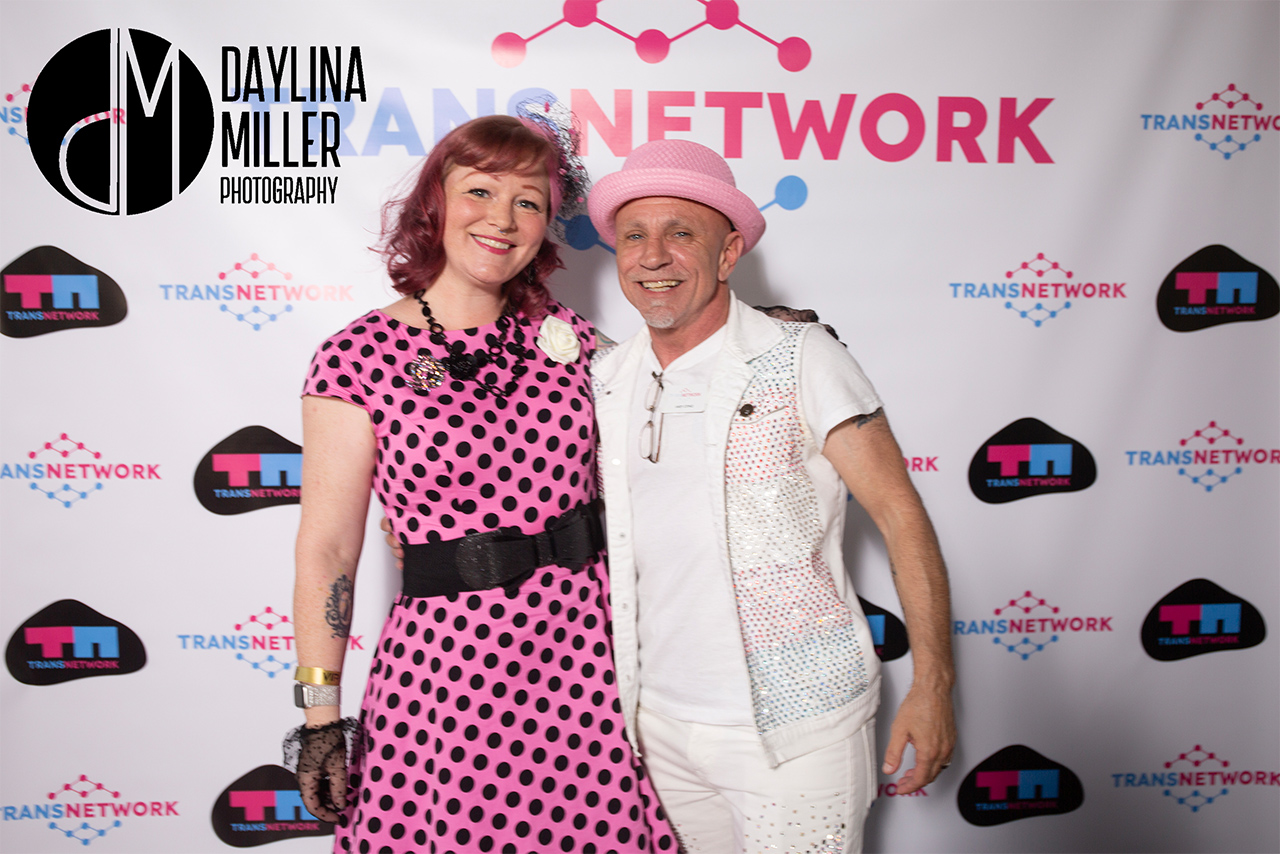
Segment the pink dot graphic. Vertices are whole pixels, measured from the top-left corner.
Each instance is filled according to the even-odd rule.
[[[517,34],[508,32],[500,34],[493,42],[491,52],[494,59],[501,67],[512,68],[522,63],[526,55],[526,40]]]
[[[563,7],[564,20],[572,26],[580,28],[585,27],[598,20],[596,7],[599,0],[566,0]]]
[[[785,70],[795,72],[805,69],[811,60],[811,48],[805,40],[798,37],[792,37],[783,41],[778,47],[778,58],[779,62]]]
[[[711,0],[707,3],[706,14],[706,22],[717,30],[728,30],[739,23],[739,11],[737,3],[732,0]]]
[[[648,63],[655,64],[661,62],[668,56],[671,40],[661,31],[654,29],[643,31],[637,38],[635,44],[637,54],[639,58]]]

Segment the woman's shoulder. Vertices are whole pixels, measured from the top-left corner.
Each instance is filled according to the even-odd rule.
[[[316,348],[304,384],[303,394],[336,397],[361,405],[365,403],[360,394],[363,372],[361,363],[370,352],[366,346],[372,342],[388,340],[393,322],[380,310],[371,310],[322,341]],[[364,385],[363,390],[366,394],[372,394],[372,389]]]
[[[549,297],[545,306],[545,311],[548,316],[553,316],[570,323],[576,327],[586,327],[593,328],[593,324],[588,320],[570,308]]]
[[[322,341],[317,348],[318,351],[326,351],[336,346],[345,350],[357,342],[372,338],[384,338],[399,325],[380,309],[371,309]]]

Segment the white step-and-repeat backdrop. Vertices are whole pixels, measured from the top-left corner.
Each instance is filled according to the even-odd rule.
[[[315,344],[359,314],[394,297],[375,254],[380,206],[449,127],[537,95],[569,103],[582,125],[591,174],[614,171],[633,147],[658,138],[694,139],[723,153],[768,220],[767,236],[734,275],[735,289],[751,303],[813,307],[834,326],[878,385],[952,570],[960,748],[950,771],[910,798],[883,779],[867,832],[869,851],[1280,851],[1280,320],[1280,3],[854,3],[745,0],[422,2],[5,2],[0,5],[6,47],[0,54],[3,307],[0,316],[0,526],[3,536],[0,845],[9,852],[206,852],[267,844],[280,851],[325,851],[331,829],[306,815],[279,757],[280,736],[300,718],[292,703],[291,547],[297,520],[301,379]],[[855,507],[847,551],[886,663],[886,720],[911,679],[911,661],[881,542]],[[640,322],[615,289],[612,255],[584,219],[571,222],[556,294],[619,339]],[[385,552],[371,544],[363,558],[348,671],[365,668],[396,579]]]

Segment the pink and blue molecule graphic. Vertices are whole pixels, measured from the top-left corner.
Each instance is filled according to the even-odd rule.
[[[1254,110],[1261,111],[1264,105],[1260,102],[1255,101],[1246,93],[1240,92],[1233,82],[1222,91],[1213,93],[1207,101],[1196,103],[1196,110],[1205,110],[1211,107],[1220,105],[1229,111],[1235,111],[1238,105],[1254,104]],[[1261,134],[1255,133],[1251,139],[1239,138],[1227,133],[1221,140],[1213,141],[1197,131],[1194,139],[1205,143],[1210,150],[1221,154],[1227,161],[1235,154],[1245,150],[1247,146],[1261,140]],[[1242,105],[1239,112],[1243,113],[1248,108]]]
[[[293,312],[293,306],[287,302],[278,312],[266,312],[259,304],[255,304],[247,311],[240,313],[223,302],[220,307],[221,311],[230,314],[235,320],[249,324],[254,331],[260,331],[264,324],[276,322],[284,313]],[[287,281],[292,280],[292,273],[279,270],[274,263],[263,260],[258,253],[252,253],[248,260],[234,263],[232,270],[219,272],[219,280],[226,281],[229,275],[238,272],[247,273],[252,280],[256,280],[262,275],[269,272],[277,272]]]
[[[277,674],[290,670],[297,661],[280,659],[269,653],[263,658],[255,661],[241,652],[236,652],[236,659],[250,664],[253,669],[263,673],[269,678],[274,679]],[[255,626],[260,626],[267,631],[273,631],[276,626],[291,624],[288,616],[274,612],[271,606],[266,606],[261,613],[250,615],[246,621],[235,625],[235,631],[246,631]]]
[[[1060,609],[1056,606],[1048,606],[1045,599],[1036,597],[1031,591],[1025,591],[1020,598],[1009,600],[1009,604],[994,610],[995,616],[999,617],[1012,610],[1028,616],[1041,607],[1052,614],[1057,614]],[[1025,636],[1011,644],[1006,642],[999,636],[993,637],[993,643],[1026,660],[1036,652],[1042,651],[1051,643],[1057,642],[1059,638],[1056,634],[1051,636],[1044,642],[1033,641],[1030,636]]]
[[[668,35],[659,29],[647,29],[635,36],[606,21],[599,13],[600,0],[566,0],[562,7],[562,18],[528,37],[506,31],[494,39],[490,50],[496,63],[507,68],[513,68],[524,61],[529,43],[563,24],[580,29],[596,24],[632,42],[637,55],[644,62],[656,64],[666,59],[674,42],[706,26],[722,31],[740,27],[775,47],[779,64],[786,70],[796,72],[806,68],[811,59],[811,49],[807,41],[798,37],[791,37],[778,42],[742,21],[738,3],[733,0],[697,0],[704,8],[704,20],[674,35]]]
[[[1224,769],[1230,766],[1230,762],[1217,758],[1214,753],[1204,751],[1200,745],[1195,745],[1192,751],[1180,754],[1176,760],[1164,763],[1165,769],[1178,770],[1175,766],[1185,762],[1195,769],[1202,770],[1201,766],[1212,763],[1218,769]],[[1198,788],[1193,790],[1187,795],[1179,795],[1171,789],[1164,789],[1163,795],[1175,798],[1178,804],[1188,806],[1192,812],[1198,812],[1202,807],[1212,803],[1217,799],[1230,793],[1227,788],[1222,788],[1215,794],[1206,795]]]
[[[1042,278],[1047,274],[1055,271],[1069,279],[1073,278],[1073,271],[1062,269],[1059,262],[1047,260],[1044,253],[1037,253],[1036,257],[1030,261],[1022,262],[1016,270],[1006,272],[1006,279],[1012,279],[1023,271],[1029,272],[1038,278]],[[1042,302],[1036,302],[1029,310],[1016,307],[1012,301],[1006,301],[1004,308],[1017,312],[1019,317],[1030,320],[1037,327],[1042,326],[1045,321],[1055,318],[1062,312],[1071,308],[1071,301],[1066,301],[1056,309],[1048,307]]]
[[[580,251],[586,251],[598,245],[611,253],[616,254],[615,249],[601,241],[598,233],[587,214],[580,214],[569,220],[560,220],[564,227],[566,243],[571,247]],[[807,202],[807,185],[800,177],[792,175],[783,177],[775,186],[774,199],[759,208],[761,212],[775,205],[785,210],[796,210]]]
[[[290,670],[296,665],[296,660],[277,658],[272,654],[268,654],[263,658],[256,661],[247,657],[244,653],[236,653],[236,659],[248,663],[253,669],[263,673],[269,678],[274,679],[276,675]]]
[[[1200,102],[1195,105],[1198,110],[1202,110],[1214,102],[1221,103],[1228,109],[1233,109],[1240,103],[1253,103],[1256,110],[1261,111],[1264,105],[1254,100],[1246,93],[1240,92],[1234,83],[1230,83],[1223,91],[1213,93],[1207,102]]]
[[[276,625],[290,623],[289,616],[276,613],[271,606],[266,606],[261,613],[251,615],[244,623],[239,623],[234,626],[236,631],[242,631],[249,627],[249,624],[257,624],[269,631],[273,630]]]
[[[1225,483],[1231,478],[1244,472],[1238,465],[1233,471],[1223,471],[1209,468],[1199,474],[1194,474],[1183,468],[1178,468],[1178,474],[1189,478],[1193,484],[1203,487],[1206,492],[1212,492],[1214,488]],[[1221,440],[1228,439],[1235,442],[1237,446],[1244,444],[1244,439],[1231,434],[1230,430],[1218,426],[1215,421],[1210,421],[1206,427],[1194,431],[1192,436],[1180,440],[1180,445],[1185,447],[1195,439],[1199,439],[1213,447]]]
[[[20,139],[29,146],[29,139],[23,135],[17,126],[25,125],[26,113],[26,107],[16,103],[19,96],[29,95],[31,88],[31,84],[24,83],[20,87],[18,92],[8,92],[4,94],[5,103],[0,108],[0,117],[8,126],[7,131],[10,136],[14,136]]]
[[[50,822],[48,828],[63,834],[67,838],[74,839],[87,847],[93,839],[104,837],[109,830],[121,827],[122,823],[118,819],[102,829],[93,827],[87,822],[83,822],[77,826],[70,828],[62,828],[55,822]],[[48,793],[48,798],[55,801],[59,795],[68,792],[86,799],[91,794],[102,792],[118,800],[121,792],[108,790],[103,784],[88,780],[87,775],[82,775],[75,781],[64,785],[60,791]]]
[[[57,501],[67,508],[81,500],[87,499],[92,492],[100,491],[104,488],[102,481],[82,490],[64,482],[60,488],[46,489],[33,480],[29,488],[45,495],[49,499]],[[101,459],[102,454],[85,447],[84,443],[71,440],[63,432],[58,439],[52,442],[46,442],[40,450],[28,452],[28,457],[34,460],[47,451],[57,455],[64,459],[69,458],[73,453],[84,452],[96,460]]]

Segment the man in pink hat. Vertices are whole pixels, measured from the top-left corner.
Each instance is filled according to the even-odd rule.
[[[588,198],[592,221],[604,241],[615,246],[621,290],[647,321],[640,334],[598,356],[593,368],[608,528],[616,669],[627,724],[687,852],[859,851],[865,814],[876,792],[874,721],[881,681],[871,633],[845,571],[841,549],[847,487],[883,532],[913,649],[914,679],[893,723],[882,770],[895,774],[910,742],[916,762],[897,782],[900,794],[918,790],[950,762],[954,742],[948,582],[936,538],[872,387],[846,349],[817,324],[782,323],[741,304],[728,289],[734,265],[762,236],[766,223],[753,202],[737,188],[729,166],[713,150],[689,141],[661,140],[636,148],[619,171],[600,180]]]

